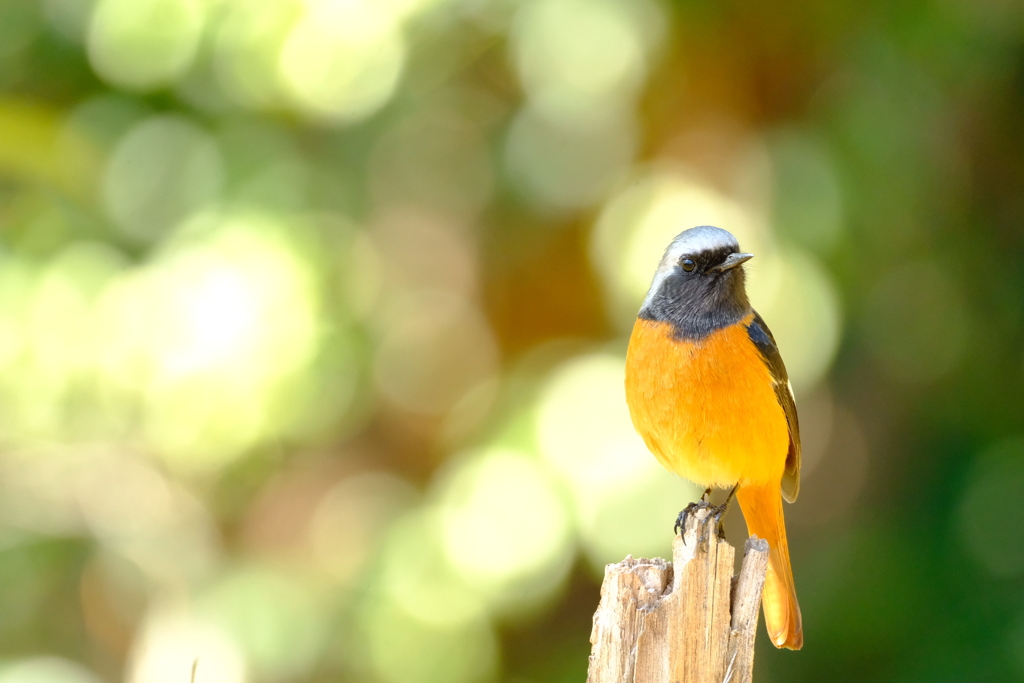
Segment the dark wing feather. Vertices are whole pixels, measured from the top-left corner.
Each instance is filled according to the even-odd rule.
[[[755,312],[753,319],[747,327],[748,335],[758,349],[770,371],[776,396],[784,411],[788,423],[790,440],[781,487],[783,496],[789,502],[794,502],[799,492],[801,456],[801,447],[798,418],[794,399],[785,366],[772,333],[759,314]]]

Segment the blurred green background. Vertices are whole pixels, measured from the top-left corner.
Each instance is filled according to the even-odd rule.
[[[697,492],[659,467],[632,430],[622,394],[625,341],[662,248],[682,228],[709,223],[732,230],[757,257],[749,266],[753,300],[778,337],[798,398],[805,445],[802,497],[786,511],[807,639],[802,653],[776,652],[760,633],[758,681],[1024,681],[1024,4],[1010,0],[845,3],[615,0],[0,0],[0,683],[184,683],[198,657],[198,683],[289,682],[458,683],[583,681],[602,566],[631,555],[668,555],[674,514]],[[741,540],[744,528],[734,510],[730,537]]]

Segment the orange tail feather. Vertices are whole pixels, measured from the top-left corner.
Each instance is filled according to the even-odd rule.
[[[736,493],[749,533],[767,540],[770,548],[769,561],[762,600],[767,632],[776,647],[799,650],[803,644],[802,621],[793,579],[783,515],[781,491],[779,485],[771,486],[740,486]]]

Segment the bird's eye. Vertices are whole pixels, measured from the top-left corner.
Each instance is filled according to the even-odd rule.
[[[694,270],[695,266],[695,262],[690,259],[685,259],[681,261],[681,265],[682,269],[686,272],[690,272]]]

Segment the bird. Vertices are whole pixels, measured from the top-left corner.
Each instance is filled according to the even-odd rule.
[[[699,226],[682,231],[668,244],[637,316],[628,344],[625,381],[626,398],[633,425],[657,460],[669,470],[707,489],[703,501],[713,488],[732,489],[725,506],[735,494],[750,534],[763,538],[769,543],[769,561],[762,597],[767,632],[774,646],[798,651],[803,645],[802,617],[796,594],[781,501],[794,502],[799,494],[801,454],[800,431],[792,387],[776,341],[764,320],[752,307],[746,293],[744,264],[754,256],[740,251],[738,241],[729,231],[713,226]]]

